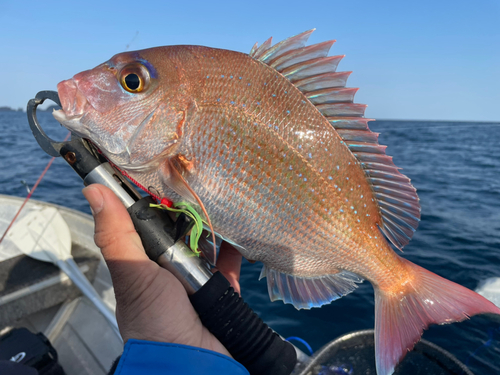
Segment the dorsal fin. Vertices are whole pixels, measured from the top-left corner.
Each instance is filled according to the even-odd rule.
[[[259,47],[253,46],[250,56],[272,67],[289,79],[326,118],[334,128],[361,164],[372,187],[382,218],[383,225],[380,229],[399,250],[408,243],[417,227],[420,219],[420,205],[416,190],[411,184],[410,179],[404,176],[385,153],[386,146],[378,145],[378,134],[370,131],[367,121],[373,121],[363,117],[366,105],[353,102],[357,88],[346,88],[346,82],[351,72],[336,72],[337,65],[344,56],[327,56],[334,40],[308,46],[304,46],[314,29],[287,39],[271,47],[271,37]]]

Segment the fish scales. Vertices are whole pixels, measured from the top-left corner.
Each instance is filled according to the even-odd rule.
[[[335,272],[356,264],[353,253],[362,251],[360,244],[374,243],[370,247],[376,248],[378,233],[377,223],[378,211],[372,198],[372,193],[360,165],[329,123],[288,80],[275,71],[243,54],[233,53],[229,56],[221,51],[192,46],[189,57],[182,56],[185,65],[196,67],[183,78],[186,82],[198,82],[192,95],[197,104],[196,114],[189,121],[185,138],[190,140],[185,146],[181,145],[178,152],[193,160],[197,173],[187,177],[187,181],[204,203],[215,229],[247,249],[244,255],[250,259],[265,261],[276,269],[301,276],[317,276]],[[259,249],[248,245],[247,230],[241,231],[232,215],[242,210],[253,214],[244,224],[262,241]],[[216,185],[229,178],[234,189],[242,190],[241,184],[248,187],[243,194],[236,195],[226,189],[221,195]],[[255,206],[248,198],[249,192],[258,188],[260,192]],[[360,236],[366,222],[370,225],[371,241],[367,234]],[[297,231],[289,231],[290,223],[304,223]],[[240,164],[248,165],[250,174],[242,176]],[[358,266],[354,269],[364,277],[374,278]],[[277,245],[286,250],[269,253],[268,248]],[[204,183],[205,176],[214,176],[215,181]],[[226,207],[230,201],[241,207]],[[289,253],[297,250],[301,252],[295,256]],[[311,259],[320,259],[311,266]],[[316,137],[308,137],[307,133],[314,133]],[[337,233],[333,238],[329,233]]]
[[[381,232],[397,247],[402,248],[411,238],[420,218],[418,198],[407,177],[402,175],[367,126],[368,119],[362,117],[365,106],[351,102],[356,89],[344,88],[349,73],[334,71],[342,56],[326,57],[331,42],[304,47],[309,31],[272,46],[270,40],[247,54],[198,46],[170,46],[120,54],[91,70],[80,73],[57,86],[63,109],[53,115],[73,132],[92,141],[118,167],[153,193],[179,201],[191,201],[213,226],[214,230],[233,242],[247,259],[263,261],[270,299],[280,299],[299,308],[318,307],[353,291],[363,277],[373,284],[375,292],[375,350],[378,375],[390,375],[397,364],[419,339],[426,326],[464,320],[471,315],[488,312],[499,314],[500,309],[474,292],[442,278],[398,256]]]

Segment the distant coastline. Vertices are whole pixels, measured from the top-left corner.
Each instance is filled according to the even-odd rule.
[[[14,109],[14,108],[7,106],[0,106],[0,112],[25,112],[25,109],[21,108]],[[44,109],[38,107],[37,111],[44,111],[46,112],[51,111],[54,109],[59,109],[59,106],[55,105],[51,106],[50,106]]]
[[[22,108],[14,109],[10,107],[6,106],[0,106],[0,112],[23,112],[24,110]]]

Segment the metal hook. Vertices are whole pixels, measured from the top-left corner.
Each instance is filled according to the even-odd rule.
[[[43,103],[46,99],[50,99],[58,105],[61,106],[60,100],[56,91],[39,91],[34,99],[29,100],[27,107],[27,115],[31,130],[40,147],[48,154],[55,157],[60,156],[59,152],[64,143],[62,142],[57,142],[48,137],[39,124],[36,114],[37,106]]]

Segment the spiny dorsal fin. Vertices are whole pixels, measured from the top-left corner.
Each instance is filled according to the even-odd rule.
[[[386,147],[378,144],[378,134],[370,131],[367,121],[373,121],[363,117],[367,105],[352,102],[357,88],[346,88],[346,82],[351,72],[336,72],[337,65],[344,56],[326,56],[335,41],[329,41],[308,46],[304,46],[314,29],[287,39],[273,46],[271,37],[259,47],[256,43],[249,55],[274,68],[292,82],[327,119],[362,165],[371,185],[381,213],[383,224],[381,229],[390,241],[400,249],[408,243],[417,227],[420,219],[420,205],[416,190],[411,184],[410,179],[400,173],[390,157],[385,154]]]

